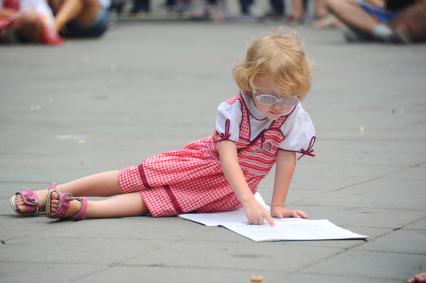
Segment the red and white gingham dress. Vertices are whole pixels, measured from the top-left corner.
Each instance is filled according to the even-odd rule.
[[[169,216],[190,212],[213,212],[234,210],[242,206],[225,178],[221,166],[216,146],[218,142],[229,139],[230,120],[226,120],[225,130],[222,134],[216,130],[212,136],[195,141],[176,151],[167,152],[148,158],[141,165],[125,168],[119,171],[119,183],[125,193],[135,192],[139,191],[150,212],[154,217]],[[250,128],[249,111],[241,95],[226,102],[231,104],[239,100],[241,105],[241,120],[239,134],[239,139],[236,143],[238,151],[239,162],[251,191],[255,193],[261,180],[266,176],[275,163],[278,148],[284,137],[280,129],[289,115],[283,116],[272,122],[270,126],[262,131],[254,140],[250,141]]]

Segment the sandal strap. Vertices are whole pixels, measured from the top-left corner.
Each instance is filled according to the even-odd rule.
[[[42,211],[42,207],[40,207],[40,202],[37,193],[30,188],[24,188],[23,190],[14,194],[9,200],[10,206],[13,211],[17,214],[23,216],[35,216],[39,215]],[[20,195],[23,202],[23,211],[18,210],[16,206],[16,197]],[[55,190],[57,185],[56,183],[52,183],[48,185],[48,191]]]
[[[16,192],[14,196],[10,199],[11,206],[15,213],[16,213],[23,216],[35,216],[39,214],[40,209],[39,204],[39,200],[37,194],[29,188],[25,188],[24,190],[20,192]],[[19,211],[16,207],[16,197],[20,194],[23,201],[25,209],[24,211]]]
[[[48,200],[47,204],[49,209],[46,209],[46,213],[47,217],[52,218],[66,219],[70,219],[74,221],[79,221],[84,219],[87,209],[88,201],[86,197],[72,197],[71,193],[67,192],[68,193],[59,192],[55,189],[51,189],[48,194]],[[70,203],[74,200],[80,201],[81,205],[80,209],[75,215],[71,216],[67,216],[68,211],[70,207]],[[58,207],[55,213],[51,213],[50,209],[51,201],[51,194],[55,191],[58,195]]]
[[[56,190],[57,184],[56,183],[52,183],[48,185],[48,191],[52,190]]]
[[[49,206],[46,210],[46,215],[50,218],[62,218],[66,217],[66,215],[69,209],[70,205],[70,203],[73,199],[73,198],[70,193],[66,193],[60,192],[54,189],[53,189],[49,191],[48,196],[48,206]],[[52,214],[50,210],[51,202],[50,204],[51,198],[51,196],[54,191],[58,194],[58,206],[57,210],[53,213]]]
[[[38,207],[39,202],[37,194],[35,192],[28,188],[26,188],[26,189],[20,192],[17,192],[16,195],[21,195],[22,198],[24,203],[25,204],[29,206],[36,206]]]
[[[84,220],[85,218],[86,210],[87,212],[88,201],[86,197],[77,197],[79,198],[74,198],[75,200],[79,200],[81,204],[81,207],[78,213],[71,218],[73,221],[77,221]]]

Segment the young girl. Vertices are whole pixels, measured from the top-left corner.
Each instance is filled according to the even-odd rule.
[[[139,165],[94,175],[59,185],[51,184],[48,189],[34,192],[29,189],[17,193],[9,199],[12,209],[20,215],[37,215],[45,209],[47,217],[54,218],[78,220],[85,218],[124,217],[150,214],[155,217],[170,216],[188,212],[206,212],[229,211],[243,207],[249,224],[264,224],[265,219],[269,224],[274,225],[273,217],[308,217],[304,211],[286,209],[284,203],[296,165],[296,153],[313,156],[313,147],[315,140],[315,133],[310,116],[306,113],[301,104],[310,87],[310,65],[303,49],[296,35],[273,32],[258,39],[249,45],[245,58],[235,66],[233,73],[235,80],[240,89],[239,95],[224,102],[219,105],[215,131],[211,136],[191,143],[179,150],[165,153],[148,158]],[[276,162],[275,180],[270,213],[257,203],[254,196],[260,182],[268,173]],[[88,201],[86,196],[112,197],[98,201]]]

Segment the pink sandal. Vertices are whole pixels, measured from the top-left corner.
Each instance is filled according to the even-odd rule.
[[[46,204],[46,216],[50,218],[59,219],[69,219],[74,221],[78,221],[83,220],[87,209],[87,202],[88,202],[86,197],[73,197],[70,193],[66,193],[60,192],[54,189],[48,192]],[[81,207],[79,211],[75,215],[71,216],[66,216],[68,212],[72,200],[77,200],[81,202]],[[58,207],[55,212],[51,212],[51,207],[52,193],[55,192],[58,194]]]
[[[32,189],[28,188],[27,188],[22,191],[18,192],[17,192],[9,199],[10,209],[11,207],[12,211],[19,215],[24,216],[35,216],[39,215],[43,212],[41,206],[40,208],[39,200],[37,195]],[[21,195],[24,204],[23,206],[23,210],[21,211],[17,209],[16,203],[16,199],[18,195]],[[53,183],[48,186],[48,191],[52,190],[56,188],[56,184]]]

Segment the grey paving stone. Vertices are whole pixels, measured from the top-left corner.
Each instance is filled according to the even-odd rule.
[[[341,226],[342,228],[347,229],[360,234],[368,236],[367,240],[333,240],[311,241],[290,241],[286,242],[286,245],[295,246],[306,246],[323,247],[327,247],[345,249],[351,249],[355,247],[364,245],[368,241],[377,237],[379,237],[392,231],[387,229],[373,228],[364,228],[352,226]]]
[[[411,277],[414,272],[418,272],[422,270],[426,263],[426,256],[422,255],[405,254],[401,253],[373,252],[349,250],[338,255],[322,261],[303,270],[304,273],[308,273],[338,275],[353,277],[370,277],[382,279],[397,280],[405,280]]]
[[[373,240],[365,244],[355,248],[354,250],[381,251],[400,253],[407,253],[417,254],[421,255],[426,256],[426,231],[399,230],[398,230]]]
[[[115,239],[95,238],[83,240],[69,236],[65,238],[47,237],[42,237],[32,236],[34,237],[22,238],[9,241],[1,246],[0,262],[31,263],[37,263],[54,264],[58,263],[65,264],[109,264],[152,252],[164,245],[169,245],[172,241],[158,240],[154,241],[146,240],[131,240],[127,239],[124,241]]]
[[[7,242],[18,238],[29,237],[36,235],[41,232],[50,230],[53,228],[45,224],[49,223],[45,217],[20,217],[16,215],[12,215],[12,213],[8,208],[6,209],[2,207],[2,214],[5,210],[4,215],[0,215],[0,239]]]
[[[385,208],[355,207],[351,206],[328,206],[325,204],[326,200],[324,200],[324,205],[311,205],[291,204],[291,207],[297,207],[302,209],[309,213],[310,217],[314,219],[327,219],[336,224],[337,225],[350,226],[360,228],[370,227],[390,229],[398,229],[405,225],[409,224],[416,219],[422,218],[426,214],[422,211]],[[317,202],[315,203],[319,204],[322,202]],[[330,195],[334,195],[331,192]]]
[[[292,274],[288,276],[281,279],[281,282],[296,283],[309,283],[313,282],[320,283],[336,283],[340,282],[351,283],[367,282],[372,283],[390,283],[392,282],[396,283],[400,283],[404,281],[398,279],[380,278],[357,276],[352,277],[348,276],[340,275],[318,274],[311,274],[299,273],[297,274]]]
[[[125,262],[127,264],[158,265],[200,268],[213,268],[220,269],[227,268],[235,270],[248,270],[284,272],[292,272],[303,266],[307,265],[338,253],[342,249],[322,247],[304,247],[278,242],[259,243],[247,242],[230,244],[219,242],[210,242],[202,241],[198,242],[190,241],[180,241],[172,245],[151,253],[149,257],[142,256]]]
[[[405,229],[421,230],[424,231],[426,230],[426,216],[425,218],[418,220],[411,224],[405,227]]]
[[[262,275],[264,279],[264,282],[279,282],[278,278],[282,273],[267,272],[263,271],[256,273],[256,270],[251,271],[249,270],[245,271],[229,269],[205,268],[189,268],[181,267],[157,266],[124,265],[122,266],[115,266],[105,271],[102,271],[75,281],[76,282],[115,282],[119,281],[128,282],[139,282],[143,281],[163,283],[170,282],[182,283],[187,282],[229,282],[229,283],[250,282],[250,277],[253,275]]]
[[[108,267],[104,265],[88,264],[70,264],[52,263],[48,264],[31,262],[32,263],[20,262],[8,262],[0,261],[0,269],[1,277],[0,282],[28,282],[29,280],[33,282],[71,282],[83,276],[87,276],[90,274],[99,270],[107,269]]]
[[[248,242],[245,238],[230,232],[226,229],[217,227],[208,227],[188,221],[183,220],[175,217],[165,218],[139,217],[131,217],[133,218],[105,219],[88,220],[80,225],[72,225],[70,229],[65,229],[61,226],[57,228],[53,228],[39,235],[45,237],[71,237],[82,240],[96,238],[100,238],[120,240],[158,240],[173,241],[180,240],[203,241],[236,242]]]
[[[352,186],[342,190],[332,192],[313,198],[301,201],[299,204],[310,204],[321,203],[325,205],[332,205],[346,207],[379,208],[409,209],[418,210],[425,210],[424,202],[422,198],[424,181],[420,179],[408,178],[404,177],[404,172],[393,174],[393,175],[369,181]]]

